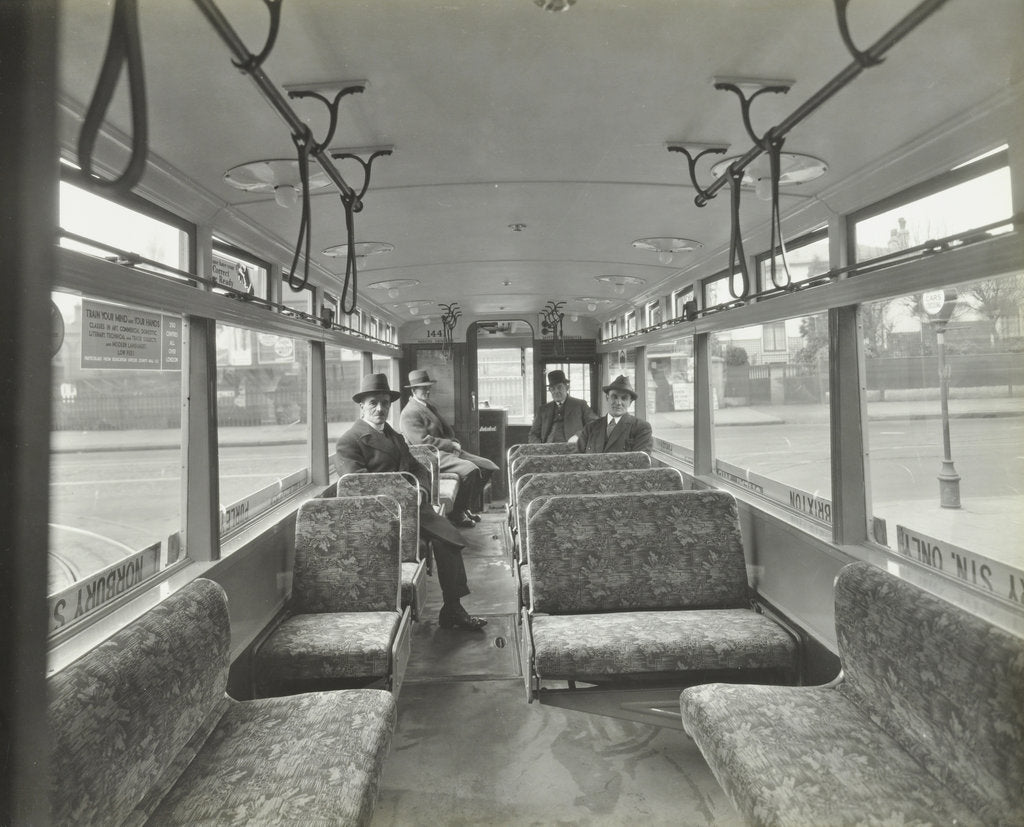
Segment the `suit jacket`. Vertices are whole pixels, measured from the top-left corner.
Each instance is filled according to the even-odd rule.
[[[603,416],[587,425],[584,429],[577,444],[577,451],[581,453],[600,453],[642,451],[649,454],[653,448],[653,436],[651,424],[628,413],[621,417],[611,435],[606,437],[607,417]]]
[[[460,547],[465,546],[465,541],[461,534],[445,519],[436,514],[430,504],[431,479],[429,470],[412,455],[404,438],[386,423],[382,431],[378,431],[363,420],[357,420],[336,442],[335,464],[339,477],[349,473],[410,472],[416,477],[421,493],[420,519],[421,531],[428,536],[445,541]]]
[[[584,400],[568,396],[564,402],[563,419],[563,426],[566,440],[581,432],[585,426],[599,417]],[[528,439],[529,443],[544,443],[552,428],[556,410],[556,404],[553,400],[539,408],[533,422]]]

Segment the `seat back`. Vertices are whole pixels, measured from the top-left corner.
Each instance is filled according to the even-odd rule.
[[[835,585],[835,622],[844,678],[842,689],[914,758],[974,809],[980,824],[1024,824],[1024,640],[871,564],[858,562],[842,568]]]
[[[557,443],[518,443],[509,447],[507,451],[506,472],[507,478],[507,489],[511,498],[513,489],[512,468],[512,461],[520,456],[535,455],[569,454],[577,452],[575,446],[565,442]]]
[[[422,464],[427,467],[430,473],[431,485],[431,505],[436,509],[440,504],[440,457],[438,449],[433,446],[425,444],[411,445],[409,447],[412,456]]]
[[[736,504],[730,493],[713,490],[551,496],[536,499],[527,514],[531,576],[531,610],[554,614],[671,609],[743,608],[751,604]]]
[[[580,454],[578,453],[560,454],[522,455],[512,460],[512,490],[516,490],[516,483],[521,476],[530,473],[638,468],[651,468],[651,460],[649,455],[643,452],[618,452],[614,453]]]
[[[522,485],[517,496],[516,509],[516,525],[522,527],[519,540],[521,551],[520,559],[524,562],[528,560],[527,509],[535,499],[542,496],[570,494],[588,494],[682,490],[687,487],[680,471],[668,467],[638,469],[616,469],[600,471],[580,471],[533,473],[520,478]]]
[[[229,664],[230,629],[226,596],[222,588],[208,579],[195,579],[48,680],[48,722],[52,737],[50,775],[53,780],[51,801],[53,824],[100,825],[144,822],[212,729],[224,704]]]
[[[399,503],[390,496],[377,495],[311,499],[299,507],[296,520],[295,557],[291,610],[296,614],[308,614],[399,610],[401,567],[401,515]]]
[[[340,497],[358,495],[385,495],[394,498],[399,504],[401,516],[401,535],[402,561],[407,562],[417,562],[419,558],[419,491],[416,478],[408,472],[385,472],[383,473],[357,473],[344,475],[337,482],[336,495]]]

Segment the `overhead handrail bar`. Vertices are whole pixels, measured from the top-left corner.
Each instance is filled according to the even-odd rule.
[[[284,96],[271,81],[213,0],[193,0],[237,59],[236,64],[249,75],[270,105],[274,108],[294,135],[304,135],[308,127],[296,114]],[[362,203],[356,192],[345,181],[333,163],[325,147],[317,145],[310,148],[310,153],[316,160],[323,171],[337,187],[343,199],[355,213],[361,211]]]
[[[923,0],[869,48],[859,53],[862,58],[854,60],[797,108],[774,128],[774,137],[781,138],[857,77],[869,65],[878,64],[884,54],[949,0]],[[721,189],[728,183],[728,176],[722,176],[698,193],[694,200],[697,206],[702,207]],[[757,144],[731,165],[738,171],[742,171],[766,150]]]

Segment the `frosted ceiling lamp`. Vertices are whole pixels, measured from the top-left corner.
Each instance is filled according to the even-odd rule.
[[[637,249],[657,253],[659,263],[666,265],[671,264],[674,259],[674,254],[693,251],[702,247],[702,243],[692,239],[677,237],[651,237],[634,240],[631,245]]]
[[[821,177],[828,169],[827,163],[817,158],[806,154],[782,152],[780,156],[780,166],[779,187],[785,187],[803,184]],[[767,201],[771,199],[771,178],[770,161],[768,153],[759,156],[744,169],[741,184],[747,187],[753,187],[757,198]],[[740,160],[740,155],[720,161],[711,167],[712,174],[717,178],[728,173],[729,166],[734,162]]]
[[[611,285],[616,295],[624,295],[627,285],[633,285],[638,286],[646,283],[644,279],[638,277],[622,275],[603,275],[595,277],[595,280],[601,283]]]
[[[283,207],[293,207],[297,202],[301,187],[298,159],[268,159],[249,162],[232,168],[224,174],[224,181],[231,186],[244,191],[272,194],[276,202]],[[308,174],[310,193],[330,186],[330,179],[318,166],[310,164]]]
[[[388,253],[394,250],[394,245],[386,242],[374,241],[362,241],[355,243],[355,256],[364,258],[373,255]],[[348,252],[348,243],[330,246],[322,250],[322,254],[329,257],[333,257],[342,258],[347,256]]]
[[[403,289],[421,284],[418,279],[392,279],[373,283],[367,286],[367,289],[380,290],[386,291],[388,297],[393,299],[398,297]]]

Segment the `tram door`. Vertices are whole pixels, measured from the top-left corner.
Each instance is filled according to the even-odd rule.
[[[475,321],[467,331],[467,369],[470,391],[469,431],[473,438],[473,451],[492,460],[503,469],[503,473],[492,478],[492,499],[504,498],[504,463],[507,446],[526,441],[536,405],[533,353],[533,327],[525,320]]]

